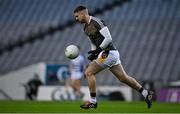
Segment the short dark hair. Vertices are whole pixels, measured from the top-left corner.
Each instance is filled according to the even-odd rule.
[[[74,13],[87,9],[85,6],[80,5],[78,6],[74,9]]]

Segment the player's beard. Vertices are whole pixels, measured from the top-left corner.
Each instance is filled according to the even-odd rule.
[[[86,20],[84,19],[80,20],[79,22],[83,24],[86,23]]]

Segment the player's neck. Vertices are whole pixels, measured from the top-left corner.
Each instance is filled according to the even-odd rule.
[[[86,17],[86,24],[89,24],[91,19],[91,18],[88,14]]]

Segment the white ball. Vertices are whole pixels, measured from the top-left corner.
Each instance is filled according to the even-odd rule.
[[[66,57],[68,57],[70,59],[75,59],[79,54],[79,48],[75,45],[70,45],[66,47],[65,52]]]

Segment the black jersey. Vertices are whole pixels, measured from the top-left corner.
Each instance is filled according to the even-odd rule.
[[[103,41],[105,37],[99,32],[102,28],[106,26],[104,22],[104,21],[101,20],[95,17],[91,17],[91,19],[89,23],[90,24],[85,24],[84,29],[84,31],[86,34],[90,39],[93,44],[97,47],[101,46],[100,45]],[[110,44],[104,49],[115,50],[115,48],[112,43],[113,42],[108,43]]]

